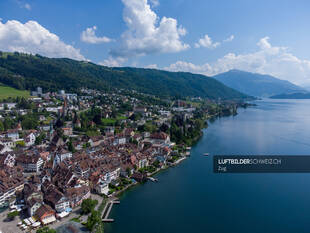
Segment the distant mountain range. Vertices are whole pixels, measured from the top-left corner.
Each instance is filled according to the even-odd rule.
[[[276,99],[310,99],[310,93],[293,93],[291,94],[281,94],[272,96],[269,98]]]
[[[252,73],[238,70],[230,70],[230,71],[216,75],[213,78],[232,88],[248,95],[259,97],[268,97],[283,94],[289,94],[298,92],[301,93],[306,93],[307,91],[301,87],[298,86],[285,80],[281,80],[272,76],[268,75],[264,75],[256,73]]]
[[[39,85],[46,91],[54,91],[62,89],[69,91],[73,91],[83,87],[102,90],[110,90],[114,88],[133,90],[162,97],[200,97],[212,99],[244,99],[250,97],[225,85],[212,78],[203,75],[181,72],[170,72],[153,69],[131,68],[112,68],[94,64],[89,62],[78,61],[65,58],[49,58],[38,55],[21,54],[16,52],[12,53],[0,52],[0,83],[22,90],[32,90]]]

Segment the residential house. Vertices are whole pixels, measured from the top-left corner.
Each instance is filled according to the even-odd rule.
[[[13,130],[8,130],[7,133],[7,137],[13,139],[11,140],[15,141],[19,139],[19,133],[17,129],[11,129]]]
[[[45,193],[44,197],[44,201],[51,206],[59,213],[66,211],[67,208],[70,208],[70,204],[69,200],[64,194],[59,191],[58,191],[56,187],[52,188],[54,189],[49,189],[48,192]]]
[[[80,186],[72,188],[69,188],[67,189],[65,194],[68,199],[70,203],[71,208],[75,208],[75,207],[80,205],[84,199],[90,198],[90,189],[88,186],[84,185],[80,185]]]
[[[9,146],[0,144],[0,154],[3,154],[7,152],[12,152],[13,151]],[[1,139],[0,142],[1,144]]]
[[[19,167],[12,167],[14,168],[6,167],[0,169],[0,207],[7,206],[10,200],[10,199],[15,197],[15,193],[23,190],[24,186],[24,180],[22,172],[22,168],[18,166]]]
[[[53,164],[54,169],[58,164],[59,164],[66,159],[70,159],[72,157],[72,153],[69,151],[63,148],[62,148],[60,149],[56,152],[56,153]]]
[[[143,106],[136,106],[134,109],[134,113],[146,114],[145,113],[147,112],[147,108]]]
[[[55,215],[55,211],[49,206],[47,205],[43,205],[39,207],[35,213],[36,218],[40,221],[42,225],[46,225],[56,221]]]
[[[36,154],[26,155],[27,154],[23,154],[19,156],[16,159],[18,165],[22,166],[25,172],[39,172],[39,171],[42,166],[44,162],[40,155]]]
[[[69,136],[73,134],[73,132],[72,127],[63,127],[62,130],[63,130],[63,134],[66,136]]]
[[[148,161],[146,157],[141,157],[143,158],[139,158],[138,161],[138,167],[139,169],[147,167],[149,165]]]
[[[4,153],[0,158],[0,162],[1,160],[0,165],[2,166],[6,166],[11,167],[11,168],[15,166],[15,163],[16,159],[15,161],[16,156],[15,154],[10,152],[8,152]],[[0,145],[0,149],[1,147],[3,145]]]
[[[146,175],[139,172],[135,172],[134,174],[133,172],[132,178],[138,182],[144,182],[146,179]]]
[[[121,168],[119,167],[114,167],[110,166],[112,167],[106,167],[105,170],[106,171],[104,175],[103,173],[103,180],[108,183],[112,182],[111,181],[116,179],[119,178]]]
[[[31,132],[30,134],[29,132],[29,134],[25,136],[24,141],[26,146],[31,146],[35,144],[36,138],[35,134]]]
[[[81,162],[77,164],[76,169],[76,173],[79,175],[83,177],[87,177],[88,179],[89,172],[90,170],[88,162],[85,160],[81,161]]]
[[[9,138],[0,138],[0,145],[4,145],[6,147],[11,149],[16,147],[16,143],[13,139]],[[7,148],[6,150],[8,150]]]
[[[158,132],[151,134],[150,138],[152,141],[152,143],[157,144],[170,144],[170,136],[167,134],[163,132]]]
[[[100,145],[100,144],[104,142],[104,137],[101,135],[97,136],[90,137],[90,138],[89,142],[92,147],[96,147]]]
[[[32,198],[26,203],[27,205],[27,211],[29,216],[34,216],[37,210],[42,206],[42,202],[41,201],[34,198]]]
[[[122,145],[126,144],[126,138],[124,134],[118,134],[115,138],[113,144],[116,145]]]

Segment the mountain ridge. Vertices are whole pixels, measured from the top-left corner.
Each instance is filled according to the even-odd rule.
[[[277,78],[270,75],[254,73],[244,71],[236,70],[232,70],[225,72],[212,77],[230,87],[248,95],[260,97],[268,97],[281,94],[286,94],[298,92],[306,92],[306,90],[286,80],[282,80]]]
[[[276,95],[269,97],[272,99],[310,99],[310,94],[309,92],[307,93],[298,93],[282,94]]]

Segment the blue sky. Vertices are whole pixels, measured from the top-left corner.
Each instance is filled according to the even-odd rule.
[[[310,16],[310,2],[305,0],[258,0],[236,0],[232,1],[222,0],[95,0],[88,1],[81,0],[0,0],[0,50],[9,51],[19,51],[31,53],[38,53],[50,57],[68,57],[81,60],[87,59],[98,64],[113,66],[130,66],[159,68],[174,71],[187,71],[209,75],[213,75],[231,69],[240,69],[253,72],[266,73],[302,85],[310,85],[310,55],[309,50],[310,32],[309,28]]]

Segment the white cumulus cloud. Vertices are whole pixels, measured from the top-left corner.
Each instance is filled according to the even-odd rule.
[[[50,32],[45,28],[35,21],[29,21],[24,24],[16,20],[10,20],[5,23],[0,22],[0,50],[5,51],[9,51],[13,52],[15,51],[34,54],[38,53],[39,54],[50,57],[66,57],[81,60],[86,60],[81,54],[79,50],[70,45],[66,44],[60,40],[58,36]]]
[[[190,46],[179,39],[186,34],[186,29],[178,25],[177,20],[173,18],[163,17],[160,19],[152,9],[147,0],[122,0],[124,7],[123,17],[128,29],[122,34],[120,43],[122,44],[117,48],[111,51],[111,55],[114,57],[127,57],[125,58],[158,53],[168,53],[179,52],[188,49]]]
[[[110,56],[102,62],[99,63],[100,65],[112,67],[118,67],[122,66],[123,63],[127,61],[127,59],[126,58],[118,57],[115,58],[111,56]]]
[[[104,36],[102,37],[97,37],[95,33],[95,32],[97,29],[97,27],[95,26],[88,28],[84,31],[81,34],[81,41],[92,44],[107,43],[113,41],[109,38]]]
[[[199,39],[197,43],[195,43],[195,48],[205,47],[206,48],[213,49],[219,46],[220,46],[221,43],[219,42],[213,42],[211,38],[206,34],[203,38]]]
[[[214,62],[199,65],[184,61],[178,61],[163,69],[174,71],[185,71],[204,74],[210,76],[233,69],[238,69],[246,71],[272,75],[276,77],[290,81],[296,84],[303,85],[310,84],[310,60],[301,59],[290,53],[287,47],[273,46],[269,41],[269,37],[264,37],[257,42],[258,48],[257,52],[242,54],[229,53]]]
[[[232,35],[226,39],[223,40],[223,42],[232,42],[230,41],[234,40],[234,35]]]

